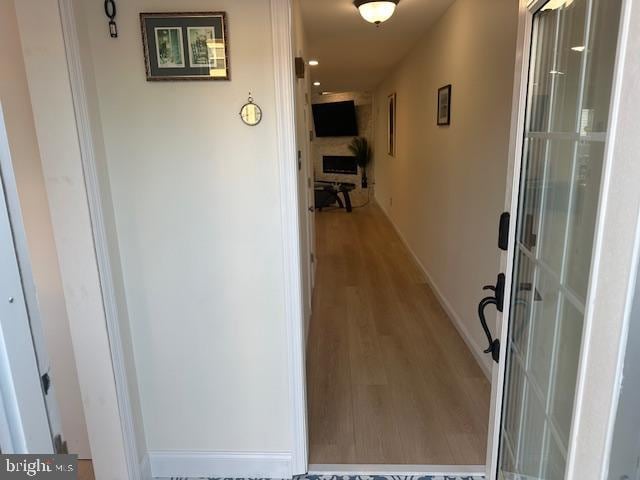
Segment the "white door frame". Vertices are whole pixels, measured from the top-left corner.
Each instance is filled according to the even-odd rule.
[[[636,155],[640,148],[640,139],[630,131],[638,125],[637,112],[640,108],[640,97],[637,86],[639,79],[636,52],[631,46],[640,44],[640,33],[629,29],[632,17],[640,22],[640,7],[637,2],[632,13],[632,0],[622,0],[621,25],[618,40],[618,57],[615,68],[601,192],[593,251],[581,352],[568,457],[566,479],[604,478],[608,464],[608,450],[615,418],[615,404],[618,392],[626,327],[633,294],[633,267],[638,254],[640,197],[640,170]],[[518,208],[530,54],[534,13],[549,0],[519,0],[518,30],[506,197],[506,210],[510,212],[509,250],[501,257],[501,271],[505,272],[504,312],[497,317],[501,341],[500,358],[505,359],[508,336],[508,324]],[[504,360],[493,367],[492,377],[491,418],[487,454],[487,479],[498,479],[498,455],[505,376]],[[622,106],[622,89],[626,92]]]
[[[271,0],[271,19],[275,81],[277,143],[278,150],[281,203],[282,233],[284,256],[284,285],[285,301],[284,308],[286,320],[289,367],[289,384],[290,406],[292,413],[291,423],[292,453],[292,475],[305,474],[308,468],[308,451],[305,357],[304,313],[302,283],[302,263],[300,247],[300,227],[297,158],[295,100],[295,80],[292,15],[291,0]]]
[[[519,198],[519,187],[521,172],[524,128],[526,108],[528,76],[533,18],[531,3],[542,4],[548,0],[538,0],[534,2],[527,0],[519,0],[518,25],[512,111],[509,146],[509,157],[506,180],[505,211],[510,212],[511,218],[509,229],[509,250],[501,256],[500,269],[505,275],[504,305],[503,312],[497,314],[496,324],[499,332],[501,362],[493,364],[491,382],[490,416],[487,446],[486,475],[488,479],[496,479],[498,470],[498,454],[500,435],[502,404],[504,388],[506,346],[508,337],[508,320],[510,308],[513,271],[513,260],[515,253],[516,222]]]
[[[98,177],[93,136],[91,131],[89,109],[76,23],[78,19],[73,5],[73,0],[58,0],[69,73],[69,77],[78,133],[78,139],[84,175],[91,224],[106,324],[111,356],[118,408],[123,439],[126,464],[130,480],[139,480],[149,475],[147,471],[148,465],[139,463],[140,454],[135,436],[135,424],[127,379],[123,342],[121,337],[117,303],[102,203],[102,197]]]
[[[119,335],[113,300],[108,294],[113,291],[106,250],[104,223],[99,205],[100,193],[97,181],[91,130],[87,109],[88,104],[80,61],[80,49],[72,0],[22,0],[16,3],[18,24],[24,43],[25,33],[38,26],[44,48],[24,52],[24,57],[41,157],[46,183],[73,344],[96,476],[108,474],[119,478],[137,480],[150,473],[141,464],[135,439],[122,358],[122,342]],[[57,93],[50,96],[51,89]]]

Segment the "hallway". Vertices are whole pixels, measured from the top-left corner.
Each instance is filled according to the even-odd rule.
[[[373,204],[349,214],[341,210],[316,213],[317,245],[317,273],[309,340],[307,366],[309,412],[310,464],[402,464],[461,465],[484,464],[485,458],[490,392],[489,383],[462,339],[433,294],[412,257],[379,206]]]

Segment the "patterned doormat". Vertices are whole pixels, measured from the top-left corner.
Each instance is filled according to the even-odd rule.
[[[484,477],[458,476],[386,476],[352,475],[307,475],[294,477],[293,480],[484,480]],[[261,478],[249,478],[245,479],[229,478],[212,478],[200,479],[197,480],[274,480],[273,479]],[[193,479],[178,477],[174,477],[170,480],[195,480],[197,479]]]
[[[338,475],[309,475],[305,476],[294,477],[294,480],[484,480],[484,477],[458,476],[383,476],[373,475],[369,476],[363,475],[346,476]]]

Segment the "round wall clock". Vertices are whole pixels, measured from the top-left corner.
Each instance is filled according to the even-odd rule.
[[[261,122],[262,118],[262,110],[258,105],[254,103],[253,99],[250,95],[246,104],[241,108],[240,115],[242,120],[246,125],[251,126],[256,126]]]

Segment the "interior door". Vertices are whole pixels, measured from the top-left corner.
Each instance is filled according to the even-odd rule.
[[[600,192],[622,0],[551,0],[529,2],[531,42],[521,164],[507,339],[504,348],[504,386],[499,431],[498,478],[562,480],[565,476],[571,435],[578,368],[582,349],[583,326]]]
[[[309,247],[312,259],[310,272],[311,276],[310,280],[311,290],[312,294],[315,285],[316,257],[315,213],[315,190],[314,185],[315,179],[313,155],[311,143],[312,139],[310,104],[307,92],[307,100],[305,108],[305,120],[304,124],[308,137],[306,143],[306,160],[307,188],[306,190],[308,205],[313,208],[309,208],[310,213],[308,220],[308,227]]]
[[[54,451],[49,421],[32,335],[10,220],[5,199],[5,189],[0,175],[0,450],[4,453],[50,453]],[[0,154],[4,153],[4,135],[0,133]],[[3,129],[2,117],[0,113],[0,129]]]
[[[303,295],[305,326],[305,332],[308,332],[308,324],[311,313],[314,277],[315,273],[314,251],[315,247],[313,226],[314,222],[314,201],[309,195],[309,190],[313,188],[311,163],[310,140],[308,135],[309,95],[307,90],[308,80],[305,78],[296,80],[296,139],[298,150],[298,188],[300,236],[300,244],[302,267]],[[301,51],[298,56],[304,57]]]

